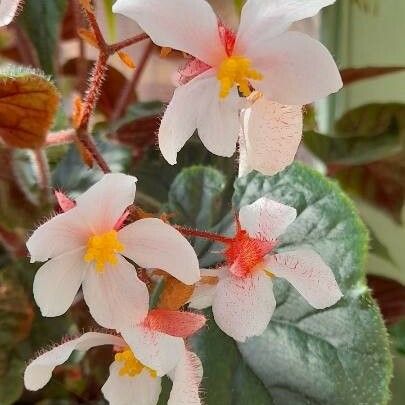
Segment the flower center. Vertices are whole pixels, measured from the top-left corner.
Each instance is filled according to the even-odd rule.
[[[154,370],[144,365],[134,356],[133,352],[129,349],[126,349],[121,352],[115,353],[115,360],[118,362],[123,363],[119,373],[120,376],[125,376],[134,377],[138,375],[145,369],[147,370],[152,378],[156,378],[158,373]]]
[[[217,77],[220,83],[220,98],[226,98],[229,94],[234,85],[238,86],[241,93],[246,97],[250,95],[252,91],[249,83],[249,79],[258,80],[263,80],[263,75],[251,67],[251,60],[242,56],[230,56],[224,60],[219,67]]]
[[[247,231],[240,229],[228,246],[225,252],[225,256],[230,269],[237,276],[244,277],[253,272],[256,266],[262,262],[265,255],[267,255],[274,247],[274,242],[257,239],[253,238],[248,235]],[[235,264],[237,266],[231,266]]]
[[[117,265],[117,254],[124,251],[124,246],[118,239],[118,233],[114,230],[110,231],[102,234],[95,235],[90,237],[87,244],[87,249],[84,258],[85,262],[90,262],[94,261],[96,266],[96,270],[101,273],[105,270],[105,266],[107,263],[111,265]]]

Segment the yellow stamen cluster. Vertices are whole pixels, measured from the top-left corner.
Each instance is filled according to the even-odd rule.
[[[249,79],[256,80],[263,80],[263,75],[259,72],[253,69],[252,68],[250,59],[240,56],[232,56],[225,59],[221,64],[217,73],[217,77],[220,82],[220,98],[224,98],[228,96],[234,85],[238,85],[239,89],[243,96],[247,97],[252,93],[249,83]]]
[[[156,378],[157,374],[155,370],[153,370],[148,367],[144,365],[135,357],[133,353],[129,348],[123,351],[115,354],[115,361],[123,363],[123,365],[119,372],[119,376],[125,376],[134,377],[138,375],[145,369],[147,370],[152,378]]]
[[[84,258],[85,262],[90,262],[94,261],[98,272],[103,272],[106,264],[117,265],[117,254],[124,251],[124,246],[118,239],[117,233],[115,230],[111,230],[111,231],[101,234],[90,237],[87,244],[87,249]]]

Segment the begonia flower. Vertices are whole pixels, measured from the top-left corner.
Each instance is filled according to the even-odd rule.
[[[242,176],[247,174],[253,170],[256,170],[265,175],[271,176],[283,170],[293,162],[297,151],[301,141],[303,128],[303,107],[294,105],[282,105],[276,102],[261,97],[248,108],[243,110],[241,116],[241,128],[239,140],[239,175]]]
[[[54,369],[68,360],[74,350],[84,352],[94,347],[105,345],[112,345],[116,353],[115,358],[110,367],[110,374],[102,389],[102,393],[111,405],[155,405],[158,401],[161,390],[161,377],[167,375],[173,380],[173,384],[168,405],[193,404],[200,405],[199,388],[203,372],[201,362],[195,354],[187,350],[183,340],[194,333],[204,325],[206,319],[201,315],[185,312],[157,310],[152,310],[144,321],[131,330],[127,330],[124,338],[120,336],[105,333],[93,332],[86,333],[79,337],[66,342],[42,354],[32,361],[25,370],[24,379],[25,386],[28,390],[35,391],[45,386],[51,378]]]
[[[11,23],[11,22],[14,18],[19,6],[21,0],[0,0],[0,27],[5,26]]]
[[[143,319],[148,310],[149,298],[147,287],[138,277],[135,267],[126,258],[131,260],[143,268],[157,268],[162,269],[186,284],[194,284],[199,278],[198,259],[191,245],[176,229],[156,218],[141,219],[121,228],[122,217],[128,206],[134,202],[136,187],[136,178],[122,174],[107,174],[97,183],[76,199],[74,207],[63,213],[55,216],[37,229],[28,240],[27,245],[31,258],[31,262],[47,262],[37,271],[33,287],[34,297],[44,316],[51,317],[61,315],[67,311],[81,286],[84,298],[94,319],[103,327],[120,330],[130,322]]]
[[[273,290],[273,278],[278,277],[283,278],[290,282],[309,304],[319,310],[333,305],[343,296],[331,269],[314,250],[304,247],[289,251],[275,252],[278,238],[296,218],[296,209],[265,198],[261,198],[252,204],[242,207],[239,213],[236,234],[227,245],[225,251],[226,265],[216,270],[203,270],[201,282],[197,284],[189,306],[200,309],[211,306],[216,323],[224,332],[238,341],[244,342],[247,338],[262,334],[269,323],[276,305]]]
[[[335,0],[308,0],[304,1],[290,0],[248,0],[243,7],[239,29],[236,33],[226,27],[217,17],[209,4],[204,0],[117,0],[112,10],[135,20],[157,45],[183,51],[197,59],[184,69],[187,83],[178,87],[163,117],[159,131],[159,147],[165,159],[171,164],[176,164],[177,154],[196,129],[205,147],[214,154],[229,157],[235,152],[239,131],[239,113],[245,99],[254,89],[262,93],[266,99],[285,105],[305,105],[313,102],[339,90],[342,86],[342,81],[336,65],[328,50],[318,41],[303,33],[287,31],[292,23],[317,14],[321,8],[333,4]]]

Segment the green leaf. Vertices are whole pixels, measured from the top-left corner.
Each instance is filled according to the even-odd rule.
[[[196,166],[184,170],[176,177],[169,191],[168,198],[170,211],[175,213],[174,221],[178,224],[187,225],[196,228],[206,227],[206,229],[210,228],[219,222],[222,211],[222,195],[225,188],[226,182],[224,175],[218,171],[212,168],[200,166]]]
[[[218,328],[213,320],[211,311],[207,311],[208,322],[207,327],[202,330],[199,334],[191,338],[190,342],[194,351],[198,354],[203,364],[204,374],[202,386],[203,398],[204,403],[208,405],[241,405],[245,404],[254,405],[271,405],[273,402],[269,393],[262,383],[252,371],[241,356],[236,344],[231,338],[226,335]]]
[[[72,145],[53,173],[53,182],[54,186],[68,191],[71,196],[74,197],[86,190],[101,178],[103,174],[98,168],[88,169],[83,163],[76,147]],[[131,158],[129,150],[127,148],[99,139],[97,143],[98,148],[109,165],[113,172],[126,172],[129,166]]]
[[[221,171],[227,177],[227,188],[232,185],[236,171],[234,163],[232,159],[215,156],[207,151],[198,138],[195,136],[190,139],[179,153],[177,165],[169,165],[162,157],[160,151],[156,150],[151,150],[146,154],[144,158],[134,170],[135,175],[138,177],[138,190],[143,194],[153,198],[158,205],[167,201],[169,189],[176,176],[180,173],[182,169],[195,165],[200,165],[211,166]]]
[[[168,202],[164,209],[165,211],[174,215],[173,220],[176,224],[183,225],[196,229],[215,229],[221,221],[225,211],[230,207],[222,205],[228,200],[225,198],[226,186],[226,179],[224,175],[217,170],[210,167],[194,166],[189,168],[185,169],[176,177],[171,186],[168,195]],[[213,247],[212,243],[203,239],[197,238],[192,241],[195,249],[200,258],[206,256]],[[204,261],[200,264],[205,265],[207,261]]]
[[[394,156],[401,152],[403,147],[401,141],[401,137],[399,133],[392,132],[378,136],[368,137],[362,136],[350,137],[332,136],[318,133],[314,131],[304,132],[304,141],[306,146],[318,157],[323,161],[328,164],[358,165],[372,162],[392,156]]]
[[[41,67],[48,74],[55,75],[55,60],[60,31],[61,24],[67,4],[66,0],[26,0],[24,6],[23,11],[19,19],[24,29],[35,47]]]
[[[0,405],[12,405],[19,399],[23,391],[23,384],[22,373],[25,366],[25,362],[12,354],[10,355],[0,347]]]
[[[238,346],[246,362],[269,390],[276,404],[371,405],[386,404],[390,395],[388,387],[392,372],[392,365],[386,331],[378,308],[370,295],[366,284],[364,271],[367,249],[367,232],[350,201],[341,191],[337,185],[328,181],[318,173],[296,163],[276,176],[266,177],[254,172],[238,180],[235,185],[234,205],[238,207],[252,203],[263,195],[296,208],[299,215],[280,240],[279,250],[290,249],[305,245],[317,251],[332,269],[344,296],[336,305],[321,311],[314,310],[285,280],[276,280],[275,289],[277,308],[265,333]]]
[[[368,163],[397,155],[403,151],[405,135],[405,105],[396,103],[387,104],[370,104],[361,106],[346,113],[336,122],[334,134],[321,134],[311,131],[305,133],[304,140],[308,148],[326,163],[350,164],[356,165]]]
[[[355,202],[363,219],[369,227],[374,235],[375,239],[386,249],[386,256],[382,253],[381,249],[373,250],[368,257],[367,270],[370,274],[373,274],[394,279],[405,286],[405,273],[404,269],[405,263],[405,253],[403,247],[403,242],[405,239],[405,205],[402,211],[402,223],[397,223],[386,213],[361,199],[356,199]]]

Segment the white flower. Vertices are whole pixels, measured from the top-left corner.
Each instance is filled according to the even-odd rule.
[[[242,112],[242,122],[239,140],[240,157],[239,158],[239,176],[245,175],[251,171],[256,170],[266,175],[270,176],[275,174],[289,166],[294,160],[299,145],[301,140],[303,127],[303,118],[302,107],[293,105],[291,106],[279,104],[261,97],[253,105]]]
[[[158,268],[164,270],[184,283],[193,285],[199,278],[198,260],[192,247],[179,232],[159,219],[151,218],[141,219],[120,229],[116,229],[127,207],[133,203],[136,189],[136,178],[122,174],[108,174],[77,199],[74,208],[56,216],[38,228],[28,240],[27,246],[31,256],[31,262],[47,261],[38,271],[35,277],[33,288],[34,296],[43,316],[53,317],[65,313],[73,301],[78,290],[82,286],[84,298],[94,319],[101,325],[107,328],[122,330],[130,322],[136,322],[144,317],[148,310],[149,294],[145,284],[139,280],[135,268],[124,256],[144,268]]]
[[[12,21],[16,14],[21,0],[0,0],[0,27],[8,25]]]
[[[242,106],[238,91],[244,96],[249,96],[253,88],[263,93],[266,98],[284,105],[305,105],[339,90],[342,86],[341,77],[330,53],[321,43],[302,33],[287,31],[292,23],[315,15],[323,7],[332,4],[335,0],[248,0],[243,8],[238,33],[234,33],[222,25],[208,3],[202,0],[117,0],[112,10],[134,19],[157,45],[183,51],[203,62],[200,74],[186,84],[177,88],[163,118],[159,132],[159,146],[164,157],[171,164],[176,164],[176,155],[197,128],[202,141],[208,150],[220,156],[231,156],[235,151],[239,128],[239,111]]]
[[[296,218],[296,209],[265,198],[261,198],[252,204],[241,208],[236,234],[224,252],[227,265],[217,270],[207,270],[202,272],[202,280],[197,286],[191,299],[190,307],[201,309],[211,305],[216,323],[223,331],[236,340],[243,342],[249,337],[262,334],[269,323],[276,305],[273,290],[272,277],[281,277],[290,282],[309,304],[318,309],[326,308],[336,303],[342,296],[332,271],[314,250],[306,248],[277,253],[272,252],[277,244],[277,239]],[[204,282],[209,277],[211,282]]]
[[[77,338],[66,342],[42,354],[31,362],[25,370],[24,379],[25,386],[28,390],[35,391],[40,389],[48,383],[56,366],[66,362],[74,350],[84,352],[93,347],[104,345],[113,345],[116,352],[114,361],[110,367],[110,375],[102,389],[104,396],[111,405],[155,405],[158,401],[161,390],[161,377],[167,375],[172,379],[173,385],[168,405],[201,404],[198,393],[203,372],[201,363],[196,355],[186,350],[183,338],[189,336],[201,327],[205,321],[204,317],[191,313],[164,311],[155,310],[150,313],[144,322],[125,332],[125,340],[119,336],[103,333],[89,332]],[[162,326],[168,326],[169,322],[179,322],[187,327],[168,330],[175,335],[164,333]],[[161,328],[155,328],[158,323]]]

